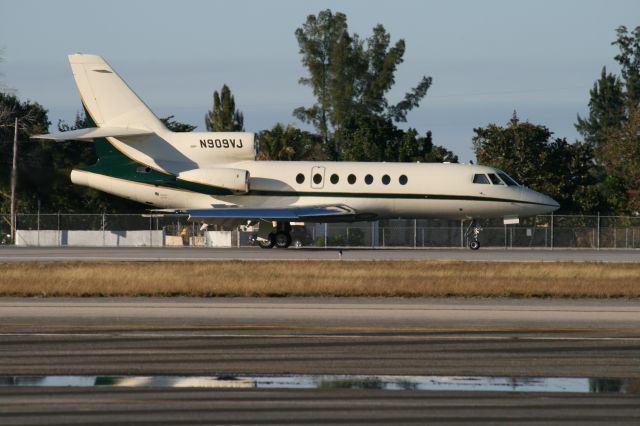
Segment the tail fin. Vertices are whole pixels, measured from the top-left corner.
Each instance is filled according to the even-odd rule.
[[[138,97],[109,65],[98,55],[73,54],[68,56],[74,77],[77,86],[83,103],[88,113],[98,127],[109,127],[146,129],[157,132],[166,131],[164,125]]]

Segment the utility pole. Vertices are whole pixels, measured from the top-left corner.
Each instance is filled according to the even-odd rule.
[[[11,189],[10,212],[10,234],[11,244],[15,244],[15,227],[16,211],[15,195],[17,179],[17,152],[18,130],[18,117],[15,118],[14,127],[13,154],[11,176]]]

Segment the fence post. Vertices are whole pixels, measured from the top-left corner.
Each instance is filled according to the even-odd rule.
[[[324,244],[325,248],[327,248],[328,242],[328,225],[326,222],[324,225]]]
[[[60,228],[60,211],[58,211],[57,214],[57,223],[58,241],[58,246],[61,246],[62,244],[62,234]]]
[[[505,251],[508,247],[508,238],[507,229],[507,225],[503,223],[504,233],[504,245]]]
[[[39,198],[37,201],[38,208],[37,215],[37,246],[40,247],[40,207],[41,203]]]
[[[460,222],[460,247],[463,248],[465,247],[464,234],[464,219],[461,219]]]
[[[105,213],[103,210],[102,219],[102,231],[103,247],[104,247],[106,243],[106,234],[105,236],[106,230],[106,220]]]
[[[379,241],[378,237],[379,221],[372,221],[371,224],[371,246],[372,248],[376,248]]]
[[[600,248],[600,214],[598,211],[597,216],[597,234],[596,238],[597,250],[601,249]]]
[[[628,246],[628,232],[629,228],[627,226],[625,229],[625,249],[626,249],[630,248]]]
[[[550,240],[550,249],[553,250],[554,246],[554,215],[552,211],[551,213],[551,221]]]
[[[414,248],[417,248],[417,219],[414,219],[413,222],[413,244]]]
[[[513,248],[513,233],[515,225],[509,228],[510,240],[510,248]]]

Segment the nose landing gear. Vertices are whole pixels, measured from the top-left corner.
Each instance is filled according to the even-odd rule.
[[[465,233],[465,236],[468,243],[468,247],[472,250],[478,250],[480,247],[479,239],[479,235],[482,229],[479,224],[477,220],[473,219],[470,224]]]

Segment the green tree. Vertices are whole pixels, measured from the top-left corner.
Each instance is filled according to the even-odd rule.
[[[593,211],[601,207],[601,199],[595,193],[595,181],[591,172],[593,157],[593,149],[587,144],[580,143],[570,144],[563,138],[552,139],[552,132],[545,126],[520,121],[515,112],[506,127],[490,124],[483,128],[474,129],[473,145],[476,156],[480,163],[502,169],[527,186],[551,196],[559,202],[563,211]]]
[[[379,115],[369,114],[352,114],[340,128],[335,131],[334,138],[343,141],[339,160],[352,161],[397,161],[396,151],[402,132],[388,119]]]
[[[290,124],[286,126],[278,122],[272,129],[262,131],[258,134],[259,148],[259,159],[264,160],[320,160],[324,159],[320,147],[320,142],[319,137],[308,132],[301,130]]]
[[[632,213],[640,211],[640,200],[637,196],[629,197],[630,190],[640,190],[640,107],[629,107],[625,122],[620,127],[612,127],[603,131],[603,143],[597,151],[609,179],[618,184],[618,188],[622,194],[615,195],[615,204],[619,212]]]
[[[295,33],[299,46],[303,65],[307,68],[309,75],[300,79],[300,84],[310,86],[317,101],[311,107],[299,107],[294,110],[294,116],[307,123],[312,123],[321,136],[327,154],[333,159],[354,158],[354,153],[367,153],[362,159],[378,159],[381,155],[368,153],[372,146],[376,152],[383,153],[390,150],[385,144],[397,144],[398,133],[393,123],[406,121],[406,115],[412,109],[418,106],[431,84],[431,78],[424,76],[417,85],[396,104],[390,104],[387,95],[395,83],[395,74],[398,65],[402,63],[405,50],[405,42],[401,39],[392,45],[390,36],[381,24],[374,27],[372,36],[363,40],[356,34],[349,34],[346,15],[339,12],[334,14],[329,10],[325,10],[316,15],[309,15],[305,23]],[[365,140],[365,134],[376,134],[376,141]],[[377,134],[382,128],[388,129],[388,134]],[[365,144],[357,147],[349,146],[355,144]],[[370,129],[362,128],[370,124]]]
[[[640,200],[629,197],[629,190],[640,189],[640,182],[638,178],[640,171],[639,125],[637,116],[640,109],[640,25],[630,32],[626,27],[621,26],[616,29],[617,38],[612,44],[618,47],[619,51],[614,58],[620,66],[620,76],[610,73],[603,68],[601,75],[590,92],[589,113],[585,118],[578,116],[576,128],[586,142],[595,150],[595,165],[591,172],[599,183],[600,197],[605,203],[604,209],[616,213],[638,212]]]
[[[213,109],[205,115],[205,124],[207,131],[215,132],[236,131],[244,131],[244,120],[243,113],[236,109],[235,104],[235,100],[228,86],[224,84],[219,94],[216,90],[213,96]]]
[[[50,142],[43,142],[50,150],[50,154],[56,169],[62,169],[64,173],[69,173],[74,167],[94,164],[97,159],[96,151],[93,143],[81,142],[76,141]],[[92,127],[85,114],[77,111],[73,124],[69,125],[63,120],[59,120],[57,126],[59,131],[63,132]]]
[[[49,125],[47,111],[39,104],[31,101],[21,102],[15,95],[0,93],[0,172],[0,211],[9,211],[10,199],[10,175],[12,167],[13,151],[14,119],[18,117],[18,147],[16,207],[18,211],[25,211],[36,205],[38,198],[47,196],[46,187],[50,166],[47,162],[47,147],[42,143],[29,140],[29,136],[33,134],[46,133]]]
[[[620,52],[614,58],[619,64],[621,68],[621,74],[625,89],[625,101],[627,107],[636,107],[640,106],[640,26],[638,26],[630,33],[625,26],[621,26],[616,29],[617,38],[612,44],[618,46]]]
[[[584,139],[584,141],[594,148],[598,148],[602,145],[604,136],[603,133],[608,129],[617,127],[624,121],[625,117],[624,96],[623,85],[619,78],[613,74],[607,72],[606,67],[603,67],[600,78],[595,82],[593,87],[590,92],[589,111],[588,117],[583,118],[578,115],[575,127]]]
[[[73,141],[59,142],[32,140],[26,138],[20,142],[18,190],[20,212],[32,212],[36,210],[38,201],[40,199],[42,212],[53,212],[58,211],[75,213],[84,212],[119,212],[126,211],[135,212],[144,211],[144,206],[122,198],[89,188],[71,184],[69,177],[71,170],[79,166],[93,164],[97,159],[93,143]],[[69,125],[61,119],[58,123],[58,131],[68,131],[91,126],[83,113],[77,113],[73,124]],[[40,128],[36,131],[31,130],[29,134],[44,133],[48,130]]]
[[[173,132],[190,132],[194,130],[197,126],[179,122],[174,119],[174,114],[164,118],[159,118],[168,129]]]
[[[405,162],[445,162],[458,163],[458,158],[456,155],[442,147],[433,144],[432,134],[429,130],[424,137],[419,136],[417,130],[410,128],[403,134],[398,151],[398,161]]]

